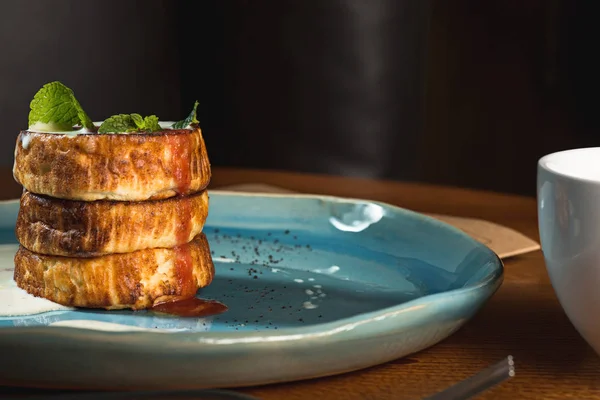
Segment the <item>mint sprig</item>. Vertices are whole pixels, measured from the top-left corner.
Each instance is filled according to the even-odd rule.
[[[198,105],[198,101],[195,101],[193,108],[189,115],[188,115],[186,119],[179,121],[175,122],[171,127],[174,129],[183,129],[193,124],[198,124],[199,122],[196,115]]]
[[[158,117],[154,115],[148,116],[143,118],[140,114],[134,114],[131,114],[131,118],[139,131],[150,131],[150,132],[162,130],[162,127],[160,126]]]
[[[89,130],[95,130],[95,126],[90,118],[85,112],[75,97],[72,90],[60,82],[56,81],[45,84],[36,94],[30,104],[29,123],[29,127],[38,124],[46,124],[51,126],[55,129],[63,131],[69,131],[73,130],[74,126],[80,125]]]
[[[132,114],[120,114],[114,115],[106,119],[100,126],[97,133],[121,133],[144,132],[153,132],[162,130],[161,125],[160,127],[158,117],[154,115],[143,117],[139,114],[134,113]]]
[[[152,115],[144,118],[144,123],[145,129],[149,129],[150,132],[158,131],[162,130],[162,128],[159,123],[159,119],[156,115]]]
[[[86,128],[89,132],[107,133],[155,132],[163,130],[159,123],[158,117],[154,115],[143,117],[138,113],[126,114],[117,114],[108,118],[97,128],[89,116],[85,112],[70,88],[58,81],[54,81],[44,85],[35,95],[30,104],[29,126],[42,131],[72,131],[80,127]],[[197,114],[198,101],[195,101],[193,108],[190,113],[185,119],[172,124],[171,129],[183,129],[198,124]]]

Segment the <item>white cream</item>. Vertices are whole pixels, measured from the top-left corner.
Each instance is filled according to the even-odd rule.
[[[93,133],[86,128],[82,128],[68,131],[61,130],[56,124],[50,123],[47,124],[38,122],[28,127],[28,131],[38,133],[60,134],[70,136],[74,136],[78,134]],[[165,130],[169,130],[173,129],[172,126],[175,121],[158,121],[161,128]],[[94,125],[99,128],[103,121],[93,121]],[[189,129],[193,128],[189,125],[182,129]]]
[[[38,122],[28,127],[29,132],[43,133],[60,134],[71,136],[74,136],[78,134],[85,133],[91,133],[91,131],[83,127],[79,129],[66,131],[60,129],[60,127],[53,123],[44,123]]]
[[[13,281],[0,287],[0,317],[33,315],[53,311],[67,311],[72,309],[50,301],[46,299],[33,296],[16,286],[16,283]]]
[[[29,144],[31,140],[31,135],[28,133],[24,133],[23,135],[22,133],[21,140],[23,149],[27,150],[29,146]]]
[[[13,279],[14,269],[14,256],[18,248],[18,245],[0,245],[0,317],[32,315],[52,311],[65,311],[73,309],[55,303],[43,298],[39,298],[31,295],[17,286]]]

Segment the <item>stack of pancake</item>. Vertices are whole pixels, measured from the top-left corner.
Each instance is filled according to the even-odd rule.
[[[208,214],[208,194],[206,190],[211,176],[210,164],[200,128],[193,126],[188,129],[166,130],[150,133],[107,134],[90,133],[73,135],[20,131],[15,149],[14,178],[24,187],[15,233],[21,245],[15,257],[15,280],[17,285],[31,294],[66,306],[111,309],[144,309],[163,303],[194,297],[198,289],[210,284],[215,273],[207,240],[202,230]]]

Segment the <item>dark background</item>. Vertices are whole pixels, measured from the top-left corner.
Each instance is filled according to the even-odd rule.
[[[200,1],[66,0],[1,0],[0,7],[0,117],[3,127],[0,137],[0,166],[12,166],[15,137],[20,129],[26,128],[29,102],[37,90],[48,81],[59,80],[71,87],[87,112],[95,121],[120,112],[154,113],[164,121],[184,118],[196,98],[200,103],[199,116],[213,166],[241,166],[421,181],[535,195],[535,163],[542,154],[567,148],[598,145],[597,99],[598,87],[597,2],[558,0],[431,0],[204,0]]]

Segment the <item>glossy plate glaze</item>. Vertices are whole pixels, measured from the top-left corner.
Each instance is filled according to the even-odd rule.
[[[503,265],[494,252],[451,226],[417,213],[377,202],[302,195],[258,195],[211,191],[209,217],[205,229],[215,260],[216,276],[212,284],[198,292],[198,297],[222,301],[230,310],[214,317],[194,319],[163,316],[144,311],[55,311],[20,317],[0,317],[0,353],[4,362],[0,363],[0,384],[48,387],[99,389],[153,389],[234,387],[304,379],[342,373],[383,363],[428,348],[453,333],[473,316],[502,283]],[[18,202],[0,204],[2,253],[0,271],[5,270],[3,286],[11,285],[12,255],[16,249],[13,231]]]

